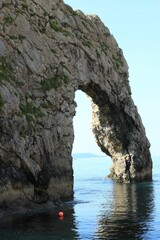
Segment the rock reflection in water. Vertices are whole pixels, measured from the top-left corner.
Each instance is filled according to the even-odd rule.
[[[68,240],[75,239],[79,239],[79,236],[77,232],[76,225],[77,225],[75,220],[73,208],[69,208],[63,209],[65,213],[63,220],[61,220],[58,216],[58,210],[54,212],[45,212],[35,214],[21,215],[11,217],[0,223],[0,240],[2,239],[9,240],[15,240],[15,239],[19,240],[23,239],[24,240],[34,239],[34,240],[38,239],[39,240],[52,240],[54,239],[59,240],[63,239]]]
[[[128,240],[135,239],[139,240],[144,238],[151,227],[151,223],[153,216],[154,200],[153,187],[152,182],[144,182],[146,183],[130,184],[125,184],[115,183],[114,188],[114,198],[112,207],[109,210],[107,204],[102,206],[102,211],[100,219],[98,225],[98,229],[96,234],[97,238],[95,239],[116,239],[121,240],[119,239]]]

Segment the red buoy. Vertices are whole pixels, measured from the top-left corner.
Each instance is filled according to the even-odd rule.
[[[58,215],[61,219],[64,215],[64,214],[61,210],[58,214]]]

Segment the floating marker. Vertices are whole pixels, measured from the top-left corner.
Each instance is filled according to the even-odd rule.
[[[61,210],[58,214],[59,217],[62,218],[63,218],[64,214]]]

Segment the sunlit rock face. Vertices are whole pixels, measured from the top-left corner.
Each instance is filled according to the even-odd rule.
[[[76,104],[74,100],[76,90],[81,90],[91,97],[93,112],[92,126],[96,141],[102,150],[113,159],[113,166],[109,177],[124,182],[134,182],[152,178],[152,163],[149,149],[150,145],[146,137],[145,130],[139,115],[131,97],[131,92],[128,80],[128,67],[122,52],[113,36],[97,16],[84,15],[81,11],[76,11],[59,0],[32,1],[12,0],[2,0],[0,4],[0,120],[0,206],[27,206],[39,203],[49,203],[62,198],[71,197],[73,193],[72,146],[74,141],[73,120],[75,113]]]

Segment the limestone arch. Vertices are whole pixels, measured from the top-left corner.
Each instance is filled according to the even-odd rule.
[[[96,140],[97,144],[104,153],[112,158],[113,164],[109,177],[117,180],[121,182],[133,182],[140,181],[151,178],[151,174],[152,164],[150,161],[150,153],[148,152],[149,144],[148,139],[144,144],[141,137],[142,131],[145,135],[145,130],[141,122],[141,120],[137,110],[135,110],[136,114],[135,119],[126,112],[127,107],[136,108],[133,104],[133,100],[131,98],[124,102],[114,103],[110,101],[107,93],[102,89],[100,85],[92,81],[85,85],[79,85],[78,89],[82,91],[87,94],[90,98],[92,102],[91,104],[92,108],[92,130]],[[136,119],[137,122],[139,119],[139,123],[134,121]],[[139,126],[142,129],[138,129]]]
[[[71,153],[74,139],[73,128],[73,119],[75,112],[75,105],[74,98],[76,89],[80,89],[92,98],[93,120],[93,130],[96,140],[102,151],[111,156],[113,165],[110,177],[123,182],[134,182],[152,178],[152,162],[149,150],[150,146],[140,117],[132,99],[128,77],[128,67],[122,51],[107,27],[101,21],[96,15],[88,16],[79,11],[74,11],[61,0],[43,2],[38,0],[33,1],[24,8],[23,1],[8,1],[2,0],[2,27],[0,35],[0,143],[0,205],[12,206],[11,202],[31,203],[43,203],[64,197],[73,196],[73,174]]]

